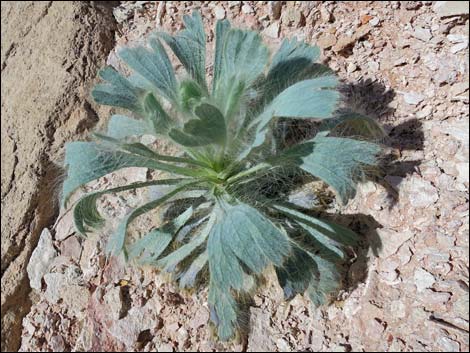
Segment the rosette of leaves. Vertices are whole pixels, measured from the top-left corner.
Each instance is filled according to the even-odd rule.
[[[344,204],[354,196],[357,184],[364,176],[365,170],[376,164],[380,147],[373,142],[338,136],[338,127],[347,126],[365,133],[376,134],[380,129],[372,120],[360,115],[346,112],[337,113],[339,104],[338,79],[327,67],[317,64],[319,48],[294,39],[286,39],[272,57],[257,32],[232,28],[227,20],[217,22],[215,32],[215,54],[210,83],[206,74],[206,40],[201,16],[197,12],[184,17],[185,29],[174,36],[164,33],[155,33],[149,37],[148,45],[122,48],[118,54],[134,73],[126,77],[108,65],[99,74],[105,82],[96,86],[91,94],[97,103],[127,109],[129,115],[112,115],[106,131],[95,134],[93,140],[86,142],[71,142],[66,145],[65,165],[68,174],[63,185],[63,204],[81,186],[114,171],[128,167],[142,167],[165,172],[169,178],[137,183],[90,193],[80,198],[74,206],[74,217],[77,230],[84,235],[105,222],[97,208],[97,201],[101,195],[167,184],[167,192],[128,213],[107,241],[107,251],[112,255],[124,253],[127,258],[173,272],[181,287],[193,286],[203,274],[208,275],[209,303],[220,339],[229,339],[236,331],[239,314],[238,298],[250,291],[256,278],[269,266],[273,266],[287,299],[305,292],[316,305],[326,302],[330,294],[339,288],[341,278],[339,268],[345,257],[345,248],[358,242],[356,234],[345,227],[320,219],[285,201],[285,185],[300,172],[322,180],[332,188]],[[165,223],[137,240],[131,241],[127,235],[129,224],[144,213],[163,205],[174,206],[176,214]],[[280,140],[278,122],[307,120],[322,122],[320,132],[313,137],[290,145]],[[141,142],[142,135],[152,135],[158,140],[170,141],[182,152],[178,155],[164,155]],[[177,78],[164,45],[171,49],[186,70],[184,76]]]

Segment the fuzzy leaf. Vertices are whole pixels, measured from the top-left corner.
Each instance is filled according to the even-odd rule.
[[[194,286],[195,281],[197,276],[203,268],[207,265],[208,261],[208,255],[207,250],[199,255],[191,264],[189,268],[182,274],[179,280],[180,287],[185,288]]]
[[[214,93],[215,99],[219,107],[224,112],[234,109],[234,105],[238,105],[233,96],[241,96],[237,88],[241,86],[248,89],[263,72],[268,60],[268,50],[262,42],[261,38],[258,33],[250,31],[244,31],[237,29],[231,29],[224,35],[225,39],[220,62],[220,68],[217,81],[214,81],[215,88]],[[229,110],[229,103],[231,107]]]
[[[151,92],[146,97],[144,101],[144,107],[145,115],[147,119],[148,124],[152,127],[154,134],[166,135],[173,123],[171,118],[165,111],[159,102]]]
[[[360,137],[369,138],[376,140],[382,139],[387,135],[378,122],[367,116],[357,113],[351,111],[343,110],[330,119],[324,120],[320,128],[322,130],[326,130],[335,132],[342,136]]]
[[[240,155],[238,160],[244,159],[255,149],[263,144],[269,131],[269,124],[273,118],[277,117],[302,119],[303,118],[309,118],[324,119],[329,118],[336,108],[339,97],[339,93],[334,89],[337,85],[337,79],[333,74],[299,82],[289,87],[280,93],[264,110],[257,118],[252,121],[248,129],[254,128],[255,130],[253,141]]]
[[[145,121],[135,119],[122,115],[113,115],[110,120],[108,124],[107,132],[107,136],[117,139],[125,139],[132,136],[138,136],[146,134],[151,132],[150,128]]]
[[[171,101],[177,101],[177,84],[174,72],[170,61],[161,43],[155,39],[151,39],[150,43],[152,50],[147,49],[141,46],[138,46],[134,48],[123,48],[118,53],[122,60],[127,63],[130,67],[147,80],[164,96]]]
[[[214,143],[222,145],[225,141],[226,137],[226,129],[224,116],[222,114],[215,106],[205,103],[204,103],[196,107],[195,114],[199,119],[193,119],[187,122],[184,126],[183,131],[172,129],[169,135],[174,141],[184,146],[201,146]]]
[[[228,32],[231,26],[229,20],[217,20],[215,35],[216,36],[215,45],[214,67],[212,92],[214,95],[216,85],[215,83],[219,81],[219,78],[221,74],[224,48],[225,39]]]
[[[194,176],[198,174],[190,169],[176,166],[166,163],[162,163],[152,158],[152,156],[138,148],[134,148],[132,152],[115,149],[93,142],[72,142],[66,144],[65,161],[65,167],[67,167],[67,177],[63,185],[62,193],[63,197],[62,202],[65,203],[73,191],[79,187],[91,181],[99,178],[116,170],[128,167],[144,167],[157,170],[161,170],[183,175],[190,175]]]
[[[193,213],[193,208],[189,207],[187,210],[177,217],[174,221],[170,222],[159,228],[152,231],[134,243],[129,247],[128,254],[129,258],[134,259],[139,257],[139,263],[144,264],[153,262],[160,256],[170,243],[177,232],[190,218]]]
[[[185,180],[183,179],[163,179],[159,180],[154,180],[146,182],[133,183],[125,186],[108,189],[87,194],[80,198],[75,205],[73,213],[74,217],[74,222],[77,229],[82,235],[86,235],[87,228],[97,228],[103,224],[104,220],[98,212],[96,203],[99,198],[100,197],[105,194],[115,193],[130,190],[158,185],[174,185]]]
[[[270,101],[284,89],[300,80],[304,80],[308,78],[313,78],[321,74],[321,70],[311,70],[311,68],[317,68],[317,66],[313,67],[312,64],[319,58],[320,52],[318,46],[311,46],[301,41],[297,41],[295,37],[292,40],[284,39],[279,49],[273,57],[266,79],[262,83],[262,87],[264,91],[263,101]]]
[[[191,254],[199,247],[205,242],[212,228],[214,223],[215,217],[211,217],[205,226],[199,234],[191,239],[189,242],[182,246],[178,249],[156,262],[156,266],[163,268],[163,270],[169,272],[173,272],[178,264]]]
[[[207,86],[205,76],[205,54],[206,39],[201,16],[199,12],[193,11],[192,16],[184,15],[183,19],[186,28],[175,36],[170,36],[169,34],[161,32],[157,34],[165,41],[175,54],[193,79],[207,92]]]
[[[116,255],[120,253],[124,247],[125,239],[128,227],[131,222],[136,218],[161,205],[169,200],[178,193],[188,187],[188,186],[196,184],[198,182],[186,182],[181,184],[173,190],[162,197],[158,199],[152,201],[131,211],[123,220],[119,225],[117,229],[110,237],[107,245],[106,250],[109,254]]]
[[[100,71],[99,74],[102,79],[108,82],[108,84],[100,84],[96,85],[92,92],[92,95],[95,101],[100,104],[124,108],[130,110],[139,114],[142,113],[142,101],[143,97],[146,93],[146,91],[133,85],[129,80],[124,77],[113,68],[111,66],[107,66]]]
[[[306,214],[296,209],[297,207],[287,203],[283,203],[281,204],[276,204],[273,208],[283,213],[296,221],[310,226],[316,229],[332,240],[346,246],[353,246],[357,245],[359,239],[357,234],[351,230],[338,224],[326,221],[320,219]]]
[[[328,137],[319,135],[311,141],[294,147],[284,152],[282,160],[286,161],[291,160],[302,169],[330,185],[336,192],[344,204],[356,195],[356,183],[365,177],[364,166],[375,166],[377,162],[377,156],[381,150],[380,146],[369,142],[359,141],[346,138]]]
[[[228,289],[223,288],[219,288],[219,286],[214,284],[211,279],[209,290],[208,302],[211,308],[212,320],[217,327],[218,337],[222,340],[229,340],[233,335],[237,324],[238,310],[238,305]]]

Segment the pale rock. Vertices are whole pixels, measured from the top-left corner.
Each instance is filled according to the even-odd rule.
[[[65,343],[63,337],[59,335],[54,335],[50,338],[49,343],[53,352],[64,352],[65,350]]]
[[[430,206],[434,204],[439,199],[439,195],[437,190],[430,182],[418,177],[413,177],[412,179],[406,182],[406,193],[405,193],[408,197],[411,206],[419,208],[425,208]]]
[[[436,292],[429,289],[425,289],[420,297],[423,302],[426,309],[430,311],[447,312],[445,304],[450,300],[451,294],[443,292]]]
[[[414,282],[416,286],[418,292],[422,292],[426,289],[432,287],[436,280],[434,276],[432,274],[421,268],[417,268],[414,273]]]
[[[73,209],[68,209],[61,214],[56,222],[54,226],[55,234],[54,236],[55,240],[61,241],[65,239],[75,232],[75,226],[73,216]]]
[[[214,8],[214,13],[215,17],[217,20],[221,20],[225,18],[226,14],[225,9],[221,6],[219,5]]]
[[[380,19],[376,17],[372,18],[368,23],[373,27],[379,26],[377,25],[380,23]]]
[[[368,68],[370,72],[378,72],[380,67],[379,63],[375,61],[370,61],[368,64]]]
[[[429,41],[432,37],[432,34],[430,30],[426,28],[417,27],[412,33],[413,37],[425,42]]]
[[[328,23],[333,21],[333,16],[330,10],[328,9],[324,6],[320,6],[320,10],[321,20],[323,23]]]
[[[431,105],[425,105],[422,110],[418,111],[416,114],[417,118],[421,119],[425,119],[430,117],[432,113],[433,109],[433,106]]]
[[[402,94],[406,103],[412,105],[417,105],[425,99],[425,96],[419,93],[415,92],[406,92]]]
[[[29,262],[27,266],[27,270],[28,276],[30,280],[30,284],[31,288],[39,290],[41,289],[41,280],[48,270],[55,257],[57,256],[57,253],[53,246],[51,233],[46,227],[41,233],[38,244],[34,250],[30,258]]]
[[[250,334],[248,338],[248,351],[271,352],[276,351],[277,347],[272,334],[272,330],[269,324],[271,318],[271,314],[264,309],[256,308],[251,308],[250,324],[251,330]]]
[[[449,95],[451,98],[464,93],[469,89],[469,81],[467,80],[463,80],[465,81],[457,83],[453,85],[452,85],[449,91]]]
[[[279,31],[280,27],[278,22],[275,22],[271,24],[263,31],[263,34],[271,38],[275,38],[274,39],[279,37]]]
[[[351,47],[359,40],[364,37],[370,33],[371,27],[370,25],[362,25],[353,33],[349,36],[343,36],[339,38],[338,38],[337,42],[333,48],[334,52],[342,52]]]
[[[254,13],[254,9],[248,4],[244,4],[241,9],[244,14],[250,14]]]
[[[351,62],[349,63],[348,64],[346,69],[347,71],[347,73],[352,73],[357,70],[357,65],[355,63]]]
[[[468,46],[468,40],[467,42],[459,43],[454,45],[450,48],[450,52],[454,54],[459,52],[467,48]]]
[[[456,168],[458,173],[457,177],[457,181],[461,183],[468,183],[469,181],[469,169],[470,167],[469,162],[462,162],[456,164]]]
[[[291,352],[292,350],[289,344],[285,339],[281,338],[280,338],[276,340],[276,344],[280,352]]]
[[[169,343],[159,343],[161,344],[157,344],[156,347],[157,352],[174,352],[174,347]]]
[[[459,34],[449,34],[448,36],[447,34],[447,39],[452,43],[463,43],[468,42],[469,38],[467,35]]]
[[[291,26],[296,27],[300,27],[305,24],[305,18],[303,14],[298,8],[291,6],[290,6],[283,12],[282,17],[282,21],[283,25]]]
[[[443,352],[459,352],[460,350],[460,344],[457,342],[447,337],[441,337],[438,339],[438,343],[441,348]],[[460,2],[464,2],[462,1],[457,1]]]
[[[380,228],[382,229],[377,229],[377,233],[380,239],[382,245],[378,252],[379,257],[384,259],[396,253],[403,243],[412,238],[414,234],[409,230],[396,231],[392,229],[384,228]]]
[[[207,309],[203,307],[201,307],[197,312],[193,319],[191,320],[189,324],[192,329],[196,329],[205,325],[206,325],[209,320],[209,313]]]
[[[231,9],[235,7],[240,6],[242,2],[240,1],[228,1],[228,5],[230,9]]]
[[[461,15],[469,14],[469,1],[438,1],[433,5],[433,10],[441,17],[447,17]]]

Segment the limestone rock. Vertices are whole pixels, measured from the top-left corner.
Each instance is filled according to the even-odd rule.
[[[42,277],[46,274],[49,267],[52,262],[57,255],[57,253],[53,245],[52,241],[52,237],[48,229],[46,227],[41,233],[37,247],[34,250],[29,261],[27,268],[28,275],[30,280],[30,285],[32,289],[40,290]]]
[[[461,15],[469,14],[469,1],[436,1],[432,9],[441,17],[447,17]]]

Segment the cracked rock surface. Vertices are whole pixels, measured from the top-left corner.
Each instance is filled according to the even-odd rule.
[[[1,268],[1,294],[2,350],[17,350],[20,344],[21,326],[22,317],[30,310],[29,287],[26,266],[44,227],[49,226],[57,215],[56,197],[60,174],[55,162],[59,162],[62,145],[65,140],[78,137],[97,121],[98,117],[88,96],[90,84],[114,43],[113,31],[115,22],[111,10],[85,2],[57,2],[7,1],[1,3],[1,78],[2,82],[1,99]],[[36,288],[41,281],[38,277],[31,285]]]

